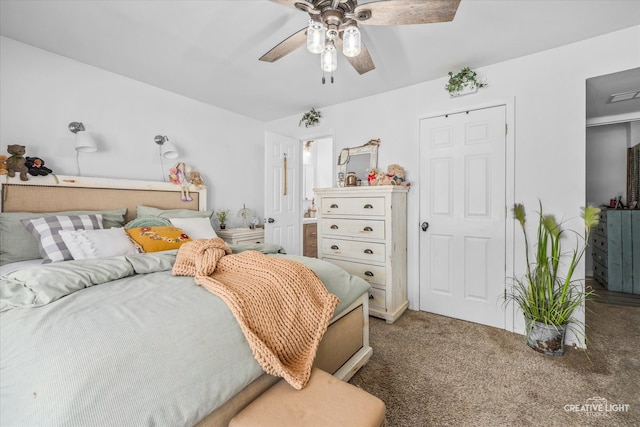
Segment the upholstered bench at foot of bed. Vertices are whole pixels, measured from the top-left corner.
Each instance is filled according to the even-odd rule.
[[[282,379],[254,401],[231,420],[229,427],[320,427],[335,426],[364,427],[380,427],[385,425],[385,405],[380,399],[317,368],[313,368],[310,379],[306,387],[301,390],[296,390]]]

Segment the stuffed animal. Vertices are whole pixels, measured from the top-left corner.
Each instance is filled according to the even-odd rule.
[[[384,171],[380,171],[377,176],[377,177],[373,179],[370,183],[371,186],[386,185],[392,185],[394,184],[393,180],[389,177],[387,175]]]
[[[375,167],[368,171],[368,175],[367,177],[368,181],[368,185],[375,185],[371,183],[373,182],[371,181],[375,180],[378,174],[378,171]]]
[[[178,162],[174,167],[169,169],[169,178],[171,183],[181,186],[181,200],[186,202],[194,200],[190,197],[189,186],[190,188],[189,174],[192,170],[182,162]]]
[[[46,163],[41,158],[35,157],[28,157],[28,155],[25,159],[25,164],[28,169],[29,174],[33,176],[45,176],[53,172],[52,170],[44,165]]]
[[[8,145],[7,151],[11,155],[6,161],[7,173],[9,177],[14,177],[16,173],[19,173],[20,180],[24,181],[28,180],[27,174],[28,170],[25,164],[26,161],[24,157],[25,151],[25,146],[16,144]]]
[[[8,157],[5,155],[0,155],[0,175],[6,175],[8,172],[6,168],[6,161]]]
[[[197,188],[199,188],[204,185],[204,181],[201,176],[199,172],[195,171],[193,171],[189,173],[190,182]]]
[[[396,185],[406,186],[406,187],[410,186],[410,183],[406,181],[405,172],[403,167],[397,164],[390,164],[387,169],[387,175],[393,182]]]

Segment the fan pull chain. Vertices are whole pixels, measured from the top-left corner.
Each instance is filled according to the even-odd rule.
[[[334,83],[334,79],[333,72],[331,72],[330,81],[332,85]],[[323,84],[327,83],[326,82],[325,75],[324,76],[324,72],[323,70],[322,83]]]

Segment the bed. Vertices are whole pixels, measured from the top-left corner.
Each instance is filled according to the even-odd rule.
[[[194,283],[194,278],[171,274],[179,249],[170,249],[144,254],[133,253],[72,259],[42,264],[41,252],[45,239],[40,240],[39,255],[34,257],[33,245],[39,243],[16,220],[33,224],[53,214],[66,218],[100,212],[105,229],[111,225],[115,233],[122,225],[148,218],[152,214],[211,216],[206,209],[207,188],[191,188],[191,202],[182,202],[179,187],[167,183],[65,176],[34,177],[25,183],[13,178],[2,182],[0,225],[0,392],[0,425],[171,425],[222,426],[279,379],[265,372],[253,355],[233,313],[219,297]],[[314,271],[329,292],[340,299],[316,352],[314,365],[346,381],[371,357],[368,333],[368,283],[318,259],[284,254],[275,245],[231,246],[234,253],[257,250],[272,258],[298,261]],[[20,238],[32,246],[22,249]]]

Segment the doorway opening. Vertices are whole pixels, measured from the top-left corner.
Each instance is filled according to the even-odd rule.
[[[622,305],[637,305],[640,300],[640,287],[633,278],[636,255],[628,250],[634,246],[633,228],[635,211],[628,208],[639,205],[640,177],[638,162],[640,147],[640,99],[637,95],[637,83],[640,79],[640,67],[586,79],[586,187],[585,205],[589,204],[604,209],[618,207],[615,211],[603,213],[605,220],[592,231],[590,243],[585,252],[585,286],[592,286],[600,301],[603,297]]]
[[[315,202],[314,188],[333,187],[334,168],[333,153],[334,149],[333,144],[333,137],[328,136],[311,139],[301,141],[302,145],[302,163],[303,167],[302,176],[303,181],[302,186],[302,213],[309,213],[310,218],[312,214],[310,210]]]

